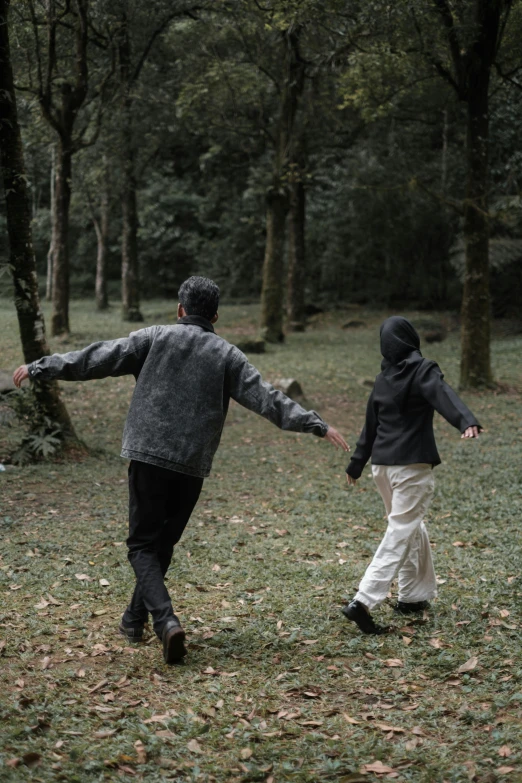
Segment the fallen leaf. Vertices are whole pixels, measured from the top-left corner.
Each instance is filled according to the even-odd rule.
[[[141,740],[137,740],[134,744],[136,750],[137,756],[137,764],[146,764],[148,759],[147,752],[144,744]]]
[[[352,725],[358,724],[361,722],[345,713],[343,713],[343,716],[346,721],[350,724],[354,724]]]
[[[302,644],[308,645],[312,645],[318,643],[319,640],[317,639],[313,640],[304,640],[303,639]]]
[[[478,663],[478,659],[475,655],[466,662],[459,667],[457,671],[462,674],[471,671],[475,669]]]
[[[49,656],[47,656],[43,658],[42,663],[42,670],[46,670],[49,667],[51,660]]]
[[[402,639],[403,643],[407,646],[411,644],[412,643],[412,639],[409,637],[403,636]]]
[[[147,719],[144,720],[143,723],[147,724],[159,722],[164,722],[170,719],[170,716],[167,714],[156,714]]]
[[[101,730],[94,733],[94,737],[100,739],[108,738],[109,737],[114,735],[117,731],[116,729],[112,729],[108,730]]]
[[[74,575],[78,580],[83,581],[90,581],[90,579],[89,575],[78,573]]]
[[[465,543],[460,541],[455,541],[457,542],[453,542],[453,546],[458,547],[464,547],[465,545]]]
[[[429,639],[429,644],[436,649],[442,649],[444,645],[442,641],[438,638],[431,638],[433,639]]]
[[[399,659],[398,659],[390,658],[392,659],[387,659],[384,661],[384,665],[388,667],[402,667],[403,665],[403,661]]]
[[[512,753],[512,749],[509,747],[511,746],[504,745],[499,748],[498,753],[499,756],[507,758],[508,757],[513,754]]]
[[[405,733],[405,730],[403,728],[381,723],[375,723],[375,727],[376,726],[383,731],[397,733]]]
[[[245,760],[249,759],[253,754],[253,753],[252,749],[247,747],[248,748],[245,748],[241,749],[240,753],[241,759]]]
[[[187,747],[191,752],[201,754],[204,752],[200,745],[199,744],[196,739],[192,739],[187,743]]]
[[[506,609],[501,609],[499,613],[501,617],[505,617],[503,618],[510,616],[510,612]]]
[[[109,680],[105,679],[100,681],[94,686],[86,691],[90,694],[91,694],[97,691],[108,684],[108,681]]]
[[[43,609],[49,606],[49,601],[43,598],[41,598],[39,603],[35,605],[34,604],[34,608],[39,609]]]
[[[214,572],[218,572],[222,569],[221,568],[218,564],[214,564],[211,570]]]
[[[99,580],[99,584],[102,586],[110,586],[110,582],[106,579],[102,578],[100,579]]]
[[[377,761],[363,765],[360,772],[374,772],[378,774],[388,774],[396,771],[392,768],[384,764],[379,760]]]
[[[514,767],[506,766],[502,766],[498,768],[494,771],[498,774],[508,774],[516,770],[515,769]]]

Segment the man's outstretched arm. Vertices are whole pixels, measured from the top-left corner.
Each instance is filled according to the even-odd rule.
[[[51,380],[80,381],[129,374],[138,375],[148,353],[152,339],[153,328],[149,327],[132,333],[126,338],[95,343],[81,350],[46,356],[28,365],[22,365],[13,373],[13,381],[18,388],[27,377],[36,380]]]
[[[230,370],[230,389],[231,397],[246,408],[266,418],[281,429],[298,432],[309,432],[324,438],[337,447],[341,447],[344,451],[348,451],[349,447],[344,439],[336,429],[328,426],[315,411],[306,411],[303,407],[280,391],[276,390],[267,382],[263,381],[259,372],[238,349],[234,353]]]

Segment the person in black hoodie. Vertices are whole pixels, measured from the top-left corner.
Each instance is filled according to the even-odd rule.
[[[423,611],[436,596],[436,582],[430,545],[424,519],[434,492],[433,467],[441,463],[432,429],[434,409],[462,433],[461,438],[477,438],[482,429],[476,418],[448,384],[437,364],[422,357],[419,336],[411,323],[403,317],[393,316],[382,324],[380,332],[382,360],[381,370],[368,401],[365,424],[346,472],[348,483],[354,486],[371,456],[373,476],[384,502],[388,519],[387,530],[360,584],[354,599],[343,608],[343,614],[365,633],[380,634],[390,630],[374,622],[370,612],[383,602],[397,573],[399,593],[394,610],[401,614],[410,614]]]

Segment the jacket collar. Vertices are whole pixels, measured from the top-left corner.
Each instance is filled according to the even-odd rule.
[[[214,333],[214,328],[211,322],[205,318],[201,316],[195,315],[188,315],[178,319],[177,323],[180,325],[195,325],[200,327],[207,331]]]

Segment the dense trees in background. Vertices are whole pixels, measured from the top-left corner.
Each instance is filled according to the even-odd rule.
[[[283,340],[285,330],[304,328],[306,303],[332,305],[348,302],[457,309],[462,304],[462,385],[490,384],[489,314],[508,315],[519,307],[522,216],[519,179],[522,120],[521,0],[407,0],[358,2],[306,0],[156,0],[144,6],[132,0],[12,0],[11,29],[14,68],[31,193],[32,223],[38,269],[45,276],[49,247],[52,260],[53,334],[68,332],[69,266],[73,293],[93,294],[93,306],[103,309],[121,295],[124,319],[141,320],[140,295],[175,295],[179,283],[190,273],[204,273],[216,278],[226,297],[261,298],[261,330],[268,341]]]

